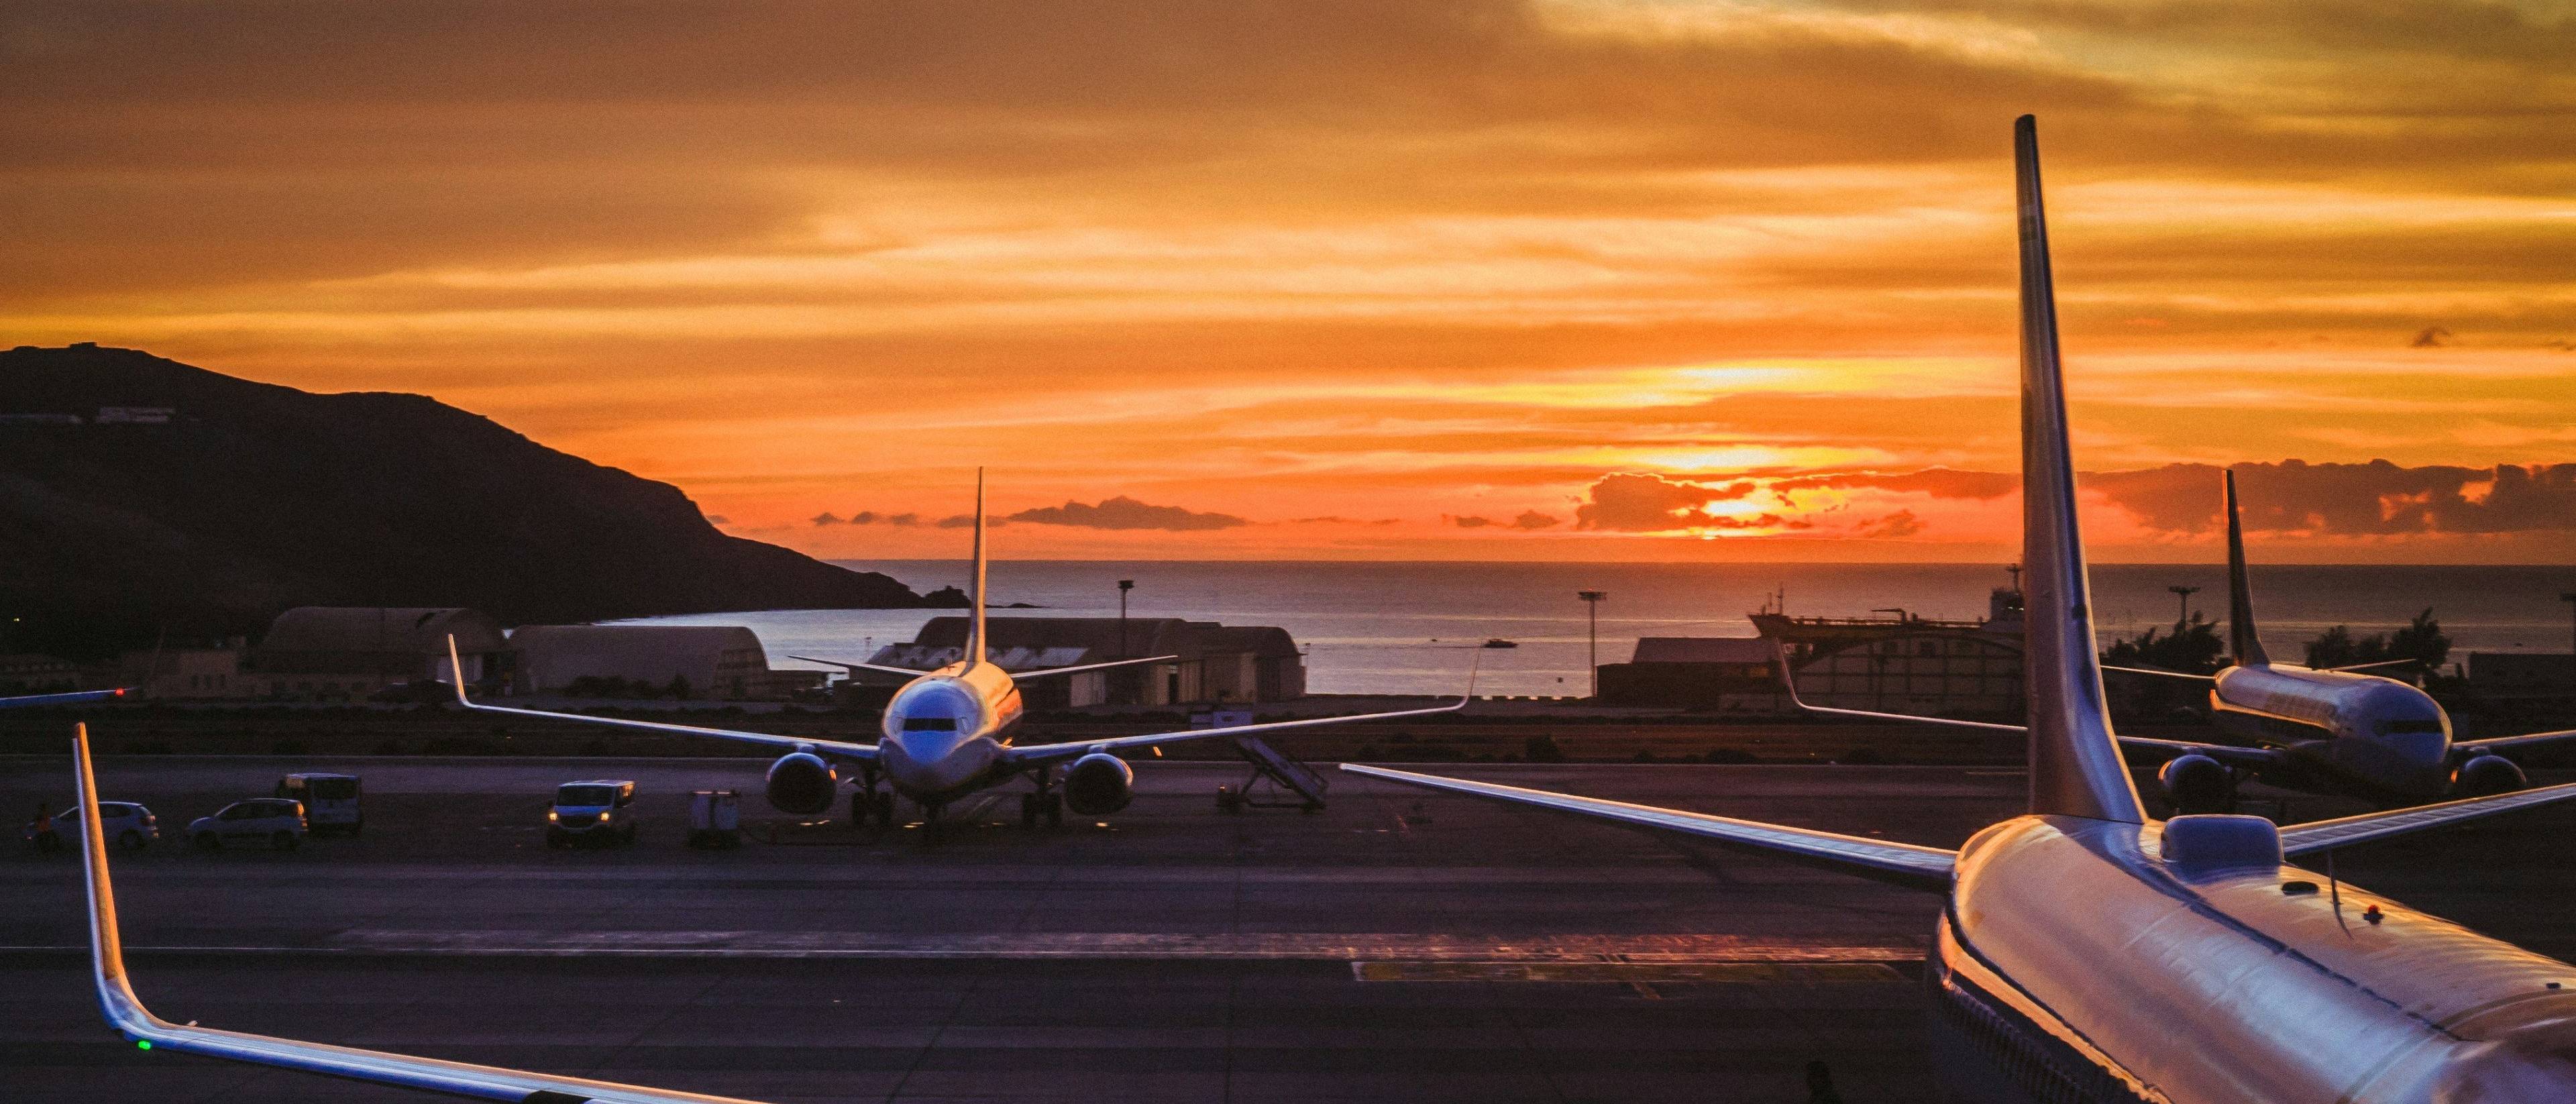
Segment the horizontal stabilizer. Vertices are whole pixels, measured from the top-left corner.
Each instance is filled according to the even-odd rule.
[[[1914,888],[1947,890],[1957,856],[1953,851],[1719,816],[1346,763],[1344,771],[1423,788],[1447,791],[1666,833],[1806,863]]]
[[[656,1089],[170,1023],[150,1013],[134,992],[121,954],[121,939],[86,728],[80,726],[74,735],[75,779],[79,793],[94,981],[104,1017],[110,1026],[141,1051],[162,1050],[467,1098],[510,1102],[559,1101],[598,1104],[756,1104],[738,1099]]]
[[[2400,836],[2576,798],[2576,782],[2488,796],[2302,824],[2280,829],[2284,857],[2291,857]]]

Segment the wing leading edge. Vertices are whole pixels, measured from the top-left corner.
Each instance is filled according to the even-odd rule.
[[[2293,857],[2391,838],[2576,798],[2576,782],[2467,799],[2289,826],[2279,830],[2284,856]]]
[[[477,1099],[539,1104],[758,1104],[753,1101],[513,1070],[170,1023],[152,1014],[134,993],[122,958],[121,942],[86,728],[83,724],[74,730],[75,778],[80,804],[94,979],[103,1015],[109,1025],[142,1050],[158,1049]]]
[[[1743,850],[1758,852],[1913,888],[1941,891],[1949,889],[1956,858],[1954,851],[1740,819],[1347,763],[1344,771],[1423,788],[1458,793],[1691,838]]]

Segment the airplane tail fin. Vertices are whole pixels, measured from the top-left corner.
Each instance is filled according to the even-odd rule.
[[[970,593],[970,632],[964,659],[969,668],[987,662],[986,582],[987,578],[986,518],[984,472],[982,468],[977,468]]]
[[[2226,517],[2229,581],[2230,655],[2238,665],[2264,665],[2270,663],[2261,644],[2253,614],[2235,474],[2229,470],[2224,473],[2224,497]]]
[[[2026,586],[2026,670],[2028,689],[2030,812],[2040,815],[2064,815],[2136,823],[2144,821],[2143,807],[2112,733],[2104,700],[2095,634],[2090,620],[2089,581],[2080,538],[2034,119],[2026,115],[2016,121],[2015,140],[2021,281],[2022,416]]]

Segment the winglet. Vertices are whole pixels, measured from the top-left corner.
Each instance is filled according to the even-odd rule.
[[[2142,824],[2143,807],[2110,729],[2090,612],[2088,575],[2082,550],[2034,118],[2025,114],[2015,124],[2021,315],[2022,416],[2026,587],[2026,668],[2028,677],[2030,812],[2039,815],[2063,815]]]
[[[99,808],[86,724],[75,724],[74,745],[76,786],[81,803],[82,835],[95,985],[105,1019],[130,1041],[139,1041],[164,1024],[149,1014],[131,989],[122,957],[121,938],[109,872],[106,839]]]
[[[2224,472],[2224,502],[2226,515],[2229,580],[2230,655],[2239,666],[2262,666],[2270,663],[2262,646],[2253,614],[2237,487],[2233,469]]]
[[[451,661],[449,672],[454,681],[453,685],[458,703],[462,707],[470,709],[475,707],[468,697],[462,672],[462,666],[455,637],[450,633],[446,639]]]
[[[964,658],[969,668],[987,662],[986,582],[987,578],[986,518],[984,470],[979,467],[976,474],[976,489],[973,534],[970,598],[970,624],[969,639]]]

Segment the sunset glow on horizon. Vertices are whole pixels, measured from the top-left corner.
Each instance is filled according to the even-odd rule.
[[[205,8],[38,3],[0,16],[7,112],[6,344],[99,341],[305,390],[422,392],[585,458],[679,485],[728,531],[833,558],[954,558],[976,466],[990,468],[998,554],[1022,558],[2008,560],[2019,537],[2010,120],[2038,115],[2090,538],[2102,560],[2210,560],[2219,466],[2240,468],[2262,560],[2540,562],[2576,556],[2576,198],[2576,16],[2538,1],[2324,3],[1563,0],[1260,7],[1119,0],[1072,14],[998,3],[547,8],[490,4]]]

